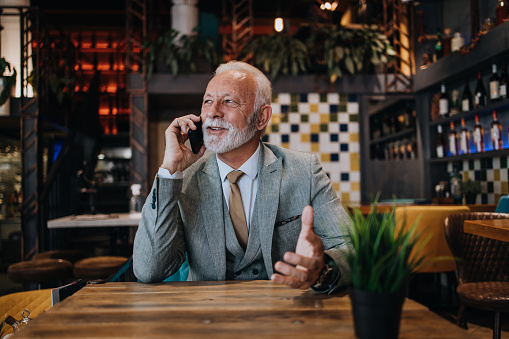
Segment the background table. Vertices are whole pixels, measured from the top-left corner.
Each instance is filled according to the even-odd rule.
[[[132,216],[128,213],[118,213],[116,214],[108,214],[86,215],[73,215],[50,220],[48,220],[47,225],[48,229],[61,228],[76,228],[99,227],[109,227],[138,226],[139,222],[141,218],[141,214],[137,214]]]
[[[488,220],[464,220],[464,232],[472,234],[482,236],[487,238],[509,242],[509,219],[492,219]]]
[[[38,317],[13,338],[116,338],[120,337],[157,338],[241,337],[340,338],[355,338],[349,297],[344,294],[333,296],[317,294],[309,290],[296,290],[267,281],[231,281],[227,282],[177,282],[153,284],[131,283],[108,283],[101,285],[89,285]],[[479,333],[468,332],[443,319],[423,306],[411,300],[405,300],[399,338],[480,338]]]

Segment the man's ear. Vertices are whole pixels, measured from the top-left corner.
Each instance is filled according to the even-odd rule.
[[[270,105],[263,105],[258,115],[257,124],[257,129],[260,131],[265,129],[271,118],[272,114],[272,109]]]

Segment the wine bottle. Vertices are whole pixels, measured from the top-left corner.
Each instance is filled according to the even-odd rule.
[[[454,122],[452,120],[450,123],[450,130],[448,136],[449,146],[449,150],[450,156],[455,156],[459,155],[458,151],[459,151],[458,139],[458,135],[456,131],[455,130]]]
[[[437,33],[437,40],[434,48],[435,50],[434,56],[434,60],[435,62],[439,59],[443,57],[443,50],[442,35],[440,31],[438,32]]]
[[[443,83],[441,86],[441,93],[439,99],[439,112],[442,118],[444,118],[448,116],[449,112],[449,99],[447,95],[445,86]]]
[[[476,152],[484,152],[484,141],[483,137],[484,131],[481,125],[480,124],[478,115],[475,115],[475,124],[473,130],[473,138]]]
[[[461,118],[461,122],[460,141],[460,154],[466,154],[470,153],[470,149],[469,144],[470,134],[468,130],[465,125],[465,121],[464,118]]]
[[[501,124],[498,120],[497,118],[497,114],[495,110],[493,110],[493,120],[490,127],[493,150],[501,150],[502,148],[502,128]]]
[[[472,108],[472,95],[469,86],[469,82],[467,78],[465,81],[464,89],[463,91],[461,104],[463,113],[464,112],[467,112],[471,110]]]
[[[487,105],[486,104],[486,91],[482,81],[481,72],[478,72],[478,79],[475,91],[474,103],[474,107],[476,108]]]
[[[501,72],[501,76],[500,80],[499,91],[500,99],[506,99],[507,97],[507,88],[509,81],[509,77],[507,73],[506,68],[504,67]]]
[[[499,88],[500,83],[500,79],[497,72],[497,65],[493,63],[492,68],[492,74],[489,81],[490,95],[490,100],[493,101],[497,101],[500,99]]]
[[[437,134],[436,148],[437,158],[443,158],[445,154],[445,145],[442,127],[443,126],[439,125],[437,127],[438,136]]]

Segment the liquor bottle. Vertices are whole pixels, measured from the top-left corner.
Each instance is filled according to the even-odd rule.
[[[472,108],[472,95],[469,86],[468,78],[467,80],[466,78],[465,83],[462,98],[461,104],[462,108],[462,112],[467,112],[471,110]]]
[[[438,136],[437,134],[436,148],[437,158],[443,158],[445,154],[445,145],[443,133],[441,124],[440,126],[439,124],[437,127]]]
[[[466,154],[470,153],[470,149],[469,144],[470,134],[468,130],[465,125],[465,121],[464,118],[461,118],[460,142],[460,154]]]
[[[482,81],[481,72],[478,72],[478,79],[475,91],[474,103],[474,107],[476,108],[487,105],[486,104],[486,91]]]
[[[441,117],[444,118],[448,116],[449,112],[449,99],[447,95],[445,86],[443,83],[441,86],[441,93],[439,99],[439,112]]]
[[[506,68],[504,67],[501,72],[501,75],[499,87],[499,91],[500,99],[506,99],[508,95],[507,88],[509,81],[509,77],[507,73]]]
[[[507,18],[509,14],[509,9],[508,4],[506,0],[498,0],[498,2],[496,8],[496,21],[497,25],[499,25],[504,22]]]
[[[492,64],[492,74],[489,81],[490,96],[490,100],[493,101],[497,101],[500,99],[499,88],[500,83],[500,79],[497,73],[497,68],[496,64]]]
[[[449,146],[449,150],[450,156],[455,156],[459,155],[459,151],[458,136],[457,131],[456,133],[454,123],[452,120],[450,123],[450,131],[448,135]]]
[[[497,114],[495,110],[493,110],[493,120],[490,127],[492,143],[493,145],[493,150],[501,150],[502,148],[502,128],[501,124],[498,120],[497,118]]]
[[[442,36],[440,31],[438,32],[437,33],[437,39],[436,43],[434,47],[435,51],[434,56],[434,60],[435,62],[439,59],[443,57],[443,49]]]
[[[484,141],[483,137],[484,131],[481,125],[480,124],[478,115],[475,115],[475,124],[473,130],[473,138],[476,152],[484,152]]]

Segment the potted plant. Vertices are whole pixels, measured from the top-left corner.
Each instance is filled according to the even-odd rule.
[[[475,204],[476,202],[477,195],[481,192],[481,187],[480,182],[476,181],[473,181],[472,179],[468,179],[466,180],[461,182],[461,191],[464,196],[465,196],[465,200],[466,204]]]
[[[417,268],[423,261],[423,257],[412,255],[412,252],[419,253],[419,249],[427,243],[416,230],[417,222],[410,227],[397,227],[394,209],[391,213],[383,214],[378,214],[376,209],[377,201],[376,199],[369,213],[365,218],[359,209],[354,209],[350,216],[351,224],[348,228],[344,227],[346,234],[352,240],[348,243],[346,259],[350,270],[351,278],[350,295],[354,320],[355,333],[358,338],[397,338],[402,306],[406,295],[408,283],[415,274]],[[400,226],[407,221],[397,221]]]
[[[5,58],[1,58],[0,61],[0,116],[10,114],[9,103],[9,99],[12,93],[12,89],[15,85],[17,73],[14,67],[12,67],[10,63],[5,60]]]

